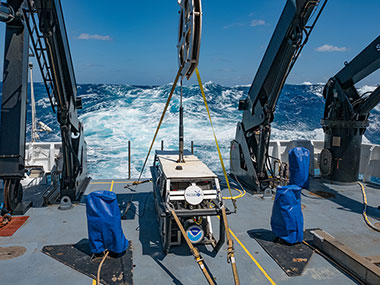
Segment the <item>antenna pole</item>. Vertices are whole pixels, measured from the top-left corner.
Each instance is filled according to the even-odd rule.
[[[183,114],[183,106],[182,102],[183,94],[183,83],[182,85],[183,76],[181,77],[180,86],[180,100],[179,119],[179,158],[177,162],[180,163],[186,162],[184,160],[184,133]]]
[[[32,74],[33,70],[33,66],[32,62],[29,63],[30,75],[30,79],[31,97],[31,101],[32,119],[32,124],[31,141],[34,142],[35,142],[37,138],[36,119],[36,109],[34,93],[33,77]]]

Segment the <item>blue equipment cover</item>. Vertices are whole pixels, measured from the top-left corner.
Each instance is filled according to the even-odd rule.
[[[289,162],[290,178],[289,185],[297,185],[308,190],[309,186],[309,174],[310,156],[310,152],[308,149],[301,147],[297,147],[289,150]]]
[[[301,208],[301,190],[303,189],[296,185],[289,185],[287,186],[278,186],[272,210],[271,223],[271,227],[274,234],[278,237],[290,244],[292,244],[303,241],[303,216]]]
[[[123,253],[128,247],[128,242],[126,239],[122,230],[121,223],[120,211],[115,193],[108,191],[96,191],[88,194],[86,201],[86,209],[90,249],[92,253],[100,253],[107,249],[108,250],[115,253]]]

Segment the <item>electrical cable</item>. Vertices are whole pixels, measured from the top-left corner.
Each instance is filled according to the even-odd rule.
[[[362,102],[367,98],[364,97],[368,94],[374,93],[371,91],[367,91],[369,92],[366,92],[359,96],[359,98],[352,103],[352,105],[353,107]]]
[[[266,162],[265,162],[267,170],[269,171],[274,181],[275,174],[272,167],[269,158],[270,160],[269,155],[266,155]]]
[[[246,191],[245,190],[241,190],[237,188],[231,188],[231,189],[236,191],[239,192],[239,195],[234,196],[230,197],[222,197],[223,200],[234,200],[244,197],[246,195]]]
[[[142,217],[145,215],[146,204],[149,198],[153,193],[154,192],[149,192],[145,198],[142,204],[143,210],[141,211],[143,212],[138,214],[135,210],[129,207],[129,208],[127,207],[125,212],[122,216],[122,218],[126,217],[128,210],[132,211],[135,215],[141,218]],[[132,200],[131,200],[127,203],[129,203],[133,204]],[[141,208],[139,205],[139,209]]]
[[[239,199],[245,196],[247,192],[246,191],[236,176],[236,175],[233,174],[234,176],[235,181],[238,183],[241,189],[235,188],[231,188],[234,190],[239,192],[241,194],[231,197],[222,197],[222,199],[226,200]]]
[[[363,210],[362,215],[364,219],[366,224],[372,229],[378,232],[380,232],[380,228],[377,227],[372,224],[369,220],[366,211],[367,213],[367,199],[364,185],[360,182],[358,182],[359,185],[361,189],[363,198]]]
[[[109,253],[109,251],[107,250],[105,250],[104,255],[98,267],[97,274],[97,280],[96,284],[99,285],[100,283],[100,275],[102,266]]]

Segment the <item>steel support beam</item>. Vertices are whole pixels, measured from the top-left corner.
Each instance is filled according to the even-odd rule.
[[[15,18],[14,11],[10,5],[9,4],[0,2],[0,21],[5,22],[9,22],[13,20]]]
[[[16,19],[6,24],[5,44],[4,51],[3,84],[1,108],[0,137],[0,178],[5,179],[13,178],[21,180],[25,172],[24,166],[25,150],[26,114],[28,75],[29,37],[28,32],[24,30],[24,25],[21,20]],[[8,4],[14,11],[18,11],[23,3],[23,0],[9,0]]]
[[[313,240],[315,246],[321,251],[326,254],[341,266],[353,274],[366,284],[380,284],[380,267],[377,266],[369,260],[359,255],[354,252],[349,248],[337,240],[332,236],[322,230],[311,231],[314,236]]]

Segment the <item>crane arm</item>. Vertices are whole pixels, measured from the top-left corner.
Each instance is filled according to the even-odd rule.
[[[273,120],[277,102],[287,77],[290,72],[308,39],[317,21],[327,2],[326,0],[320,5],[321,1],[307,0],[288,0],[282,13],[265,53],[249,91],[248,96],[245,100],[239,102],[239,110],[243,110],[243,115],[242,122],[238,123],[235,139],[231,144],[231,172],[249,187],[258,190],[260,186],[260,181],[266,180],[267,176],[265,162],[269,145],[270,131],[270,124]],[[312,23],[309,23],[314,11],[317,15]]]
[[[329,80],[325,87],[323,95],[326,100],[325,106],[324,117],[325,120],[363,120],[368,114],[377,104],[380,101],[379,88],[372,92],[367,96],[361,98],[354,85],[380,68],[380,35],[372,42],[359,54],[350,62],[345,64],[345,67],[341,69],[338,73]]]
[[[7,188],[4,192],[7,199],[7,208],[11,211],[21,204],[23,191],[20,182],[25,176],[25,143],[29,50],[32,49],[41,72],[42,77],[50,102],[57,117],[61,130],[63,161],[62,169],[58,169],[61,178],[60,183],[60,197],[67,196],[74,200],[79,198],[87,181],[86,150],[82,125],[78,118],[77,110],[81,108],[81,100],[77,96],[76,82],[60,0],[8,0],[6,4],[0,2],[0,21],[6,23],[6,30],[4,54],[4,73],[1,110],[0,145],[0,178],[4,180]]]
[[[286,4],[265,53],[249,91],[248,96],[245,102],[240,104],[240,110],[244,110],[243,120],[244,129],[247,131],[258,126],[266,121],[272,122],[277,101],[286,79],[298,56],[298,52],[306,42],[310,33],[307,29],[307,25],[309,18],[319,1],[301,0],[289,0]]]
[[[46,54],[47,62],[40,65],[41,72],[44,76],[45,71],[43,66],[49,66],[46,69],[47,77],[44,81],[50,84],[54,98],[54,106],[57,112],[57,119],[60,125],[61,131],[63,155],[63,164],[61,186],[61,196],[68,196],[74,200],[80,196],[83,187],[81,187],[87,174],[85,156],[86,158],[86,144],[84,140],[83,127],[78,118],[77,110],[82,108],[81,100],[77,95],[77,87],[70,49],[60,0],[28,0],[29,10],[36,13],[38,18],[38,28],[40,35],[37,36],[42,37],[43,43],[38,47],[38,39],[36,40],[37,44],[33,46],[36,54],[38,55],[40,50]],[[31,28],[29,33],[33,33],[33,28]],[[31,17],[35,16],[31,13]]]
[[[351,87],[375,71],[380,68],[380,35],[371,43],[359,54],[350,62],[346,64],[344,68],[337,73],[334,77],[339,81],[343,89],[347,89]]]
[[[353,182],[358,180],[362,136],[365,132],[368,125],[368,119],[370,111],[380,102],[380,86],[373,91],[360,95],[354,85],[358,82],[380,68],[380,35],[372,42],[349,63],[327,82],[323,94],[326,100],[325,105],[324,116],[321,122],[325,134],[324,149],[321,154],[320,165],[321,172],[323,177],[331,181],[348,182]]]

